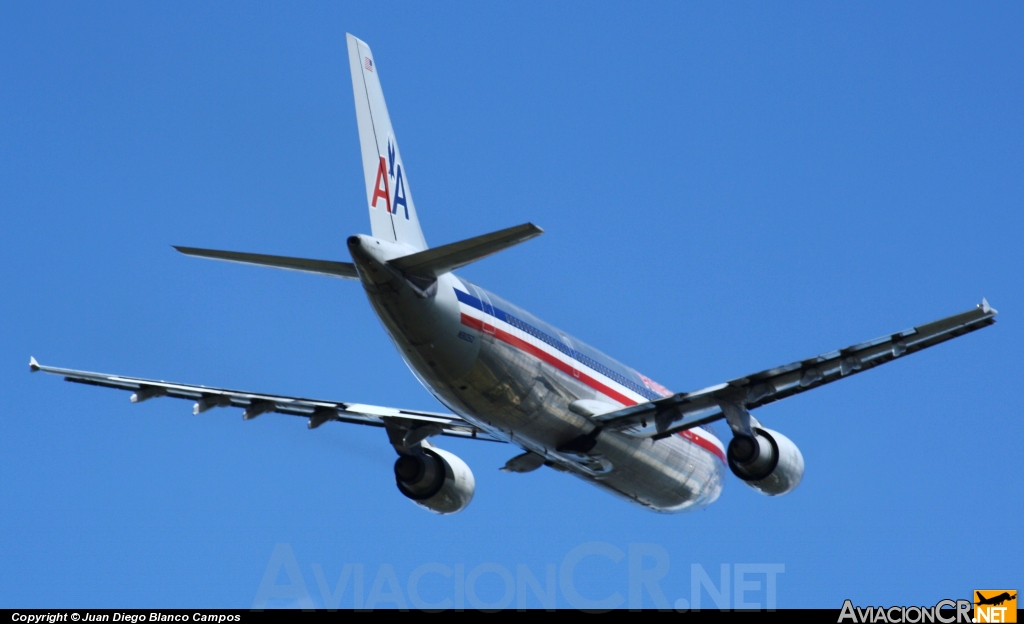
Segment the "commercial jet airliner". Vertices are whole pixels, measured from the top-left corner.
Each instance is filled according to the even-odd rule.
[[[177,251],[192,256],[308,272],[359,281],[390,338],[417,379],[451,412],[435,413],[338,401],[282,396],[49,367],[30,359],[30,369],[60,375],[69,381],[132,391],[132,403],[166,396],[194,401],[194,415],[218,407],[242,407],[245,420],[270,412],[305,417],[311,430],[331,421],[381,427],[398,455],[393,470],[399,491],[420,506],[440,514],[459,512],[469,504],[475,492],[475,477],[462,459],[432,443],[439,435],[510,443],[522,450],[502,470],[524,473],[546,466],[576,476],[626,500],[660,512],[690,511],[712,503],[721,493],[726,466],[743,482],[768,496],[790,493],[801,482],[805,464],[799,448],[783,434],[762,425],[750,413],[753,409],[869,369],[995,323],[996,311],[984,300],[974,309],[923,325],[690,392],[676,393],[452,272],[461,267],[541,234],[543,230],[530,223],[430,249],[421,231],[409,181],[383,97],[377,64],[366,43],[348,34],[347,43],[372,235],[352,235],[346,240],[352,263],[182,247]],[[726,446],[704,426],[724,418],[733,437]]]

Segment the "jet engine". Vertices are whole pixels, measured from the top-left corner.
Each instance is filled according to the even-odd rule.
[[[401,454],[395,464],[394,469],[398,489],[407,497],[426,509],[439,514],[451,514],[462,510],[470,503],[475,491],[475,479],[470,469],[464,461],[450,452],[435,447],[431,447],[424,443],[411,452]]]
[[[801,452],[793,442],[780,433],[769,429],[753,428],[754,437],[739,435],[734,436],[727,449],[728,464],[733,473],[751,487],[768,496],[784,495],[796,488],[801,481],[804,471],[804,462]]]

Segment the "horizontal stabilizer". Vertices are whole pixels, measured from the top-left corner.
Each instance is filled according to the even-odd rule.
[[[544,230],[531,223],[521,225],[464,240],[397,258],[389,261],[390,265],[408,274],[425,277],[435,277],[461,267],[515,245],[526,241],[542,234]]]
[[[272,255],[246,253],[174,246],[176,250],[185,255],[260,266],[266,266],[283,269],[326,275],[348,279],[359,279],[354,263],[306,259]]]

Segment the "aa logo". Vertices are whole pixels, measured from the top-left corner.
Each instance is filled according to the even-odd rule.
[[[974,590],[974,623],[1017,623],[1017,592],[1006,590]]]

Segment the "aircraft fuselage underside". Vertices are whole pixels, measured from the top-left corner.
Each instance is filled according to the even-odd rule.
[[[476,314],[458,299],[489,300],[491,294],[449,273],[439,276],[428,292],[383,263],[408,252],[400,246],[366,236],[351,237],[349,247],[371,304],[411,371],[439,401],[463,418],[494,435],[545,457],[547,465],[576,475],[626,499],[659,511],[680,511],[707,505],[720,495],[725,467],[718,453],[679,435],[656,440],[614,431],[595,432],[596,424],[568,408],[575,400],[593,400],[622,408],[624,403],[597,390],[585,381],[595,373],[578,363],[563,371],[565,364],[516,338],[508,324],[483,311]],[[597,434],[586,452],[566,450],[573,440]],[[711,435],[701,429],[700,435],[709,439]]]

